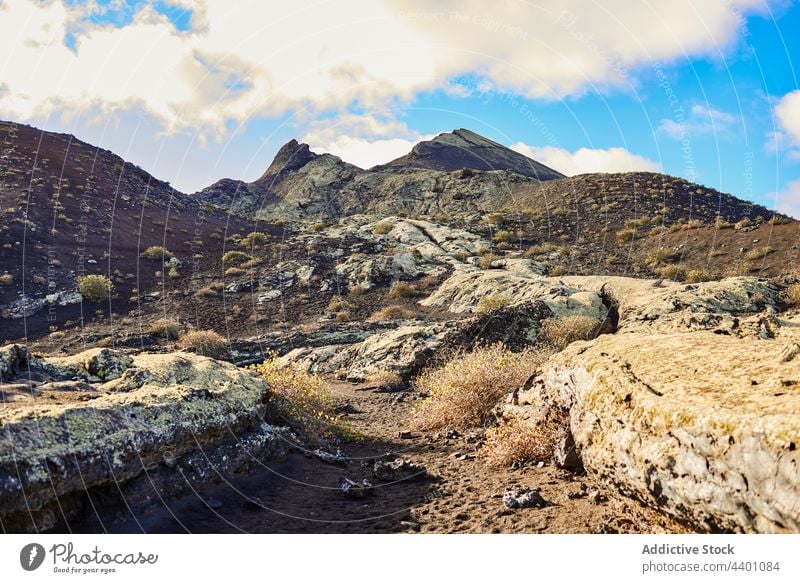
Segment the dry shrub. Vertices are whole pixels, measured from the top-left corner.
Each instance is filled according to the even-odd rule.
[[[337,296],[332,297],[326,309],[331,312],[338,312],[344,310],[348,310],[353,307],[351,303],[346,300],[341,296],[337,295]]]
[[[657,265],[663,263],[677,261],[680,257],[680,253],[674,250],[661,247],[663,248],[649,252],[646,258],[646,263],[653,265]]]
[[[517,353],[511,352],[501,342],[490,345],[479,345],[471,352],[460,350],[455,352],[440,366],[424,370],[414,381],[415,389],[427,395],[414,409],[412,424],[419,429],[442,429],[446,428],[461,429],[484,426],[492,419],[492,410],[504,395],[522,385],[540,366],[546,357],[546,352],[530,348]]]
[[[13,284],[14,280],[14,279],[13,275],[9,274],[3,274],[1,275],[0,276],[0,285],[9,285]]]
[[[494,235],[493,240],[496,243],[501,244],[499,243],[511,244],[516,242],[518,238],[515,234],[510,231],[506,230],[500,230]]]
[[[255,248],[259,247],[265,244],[268,240],[268,235],[262,232],[255,231],[250,233],[246,236],[240,241],[240,246],[246,249],[251,250]]]
[[[475,310],[475,313],[480,314],[489,313],[506,307],[510,305],[512,301],[510,297],[501,293],[493,294],[481,297]]]
[[[195,292],[195,296],[199,298],[206,298],[217,297],[218,293],[216,290],[209,286],[210,287],[201,288]]]
[[[213,358],[222,358],[228,355],[228,347],[225,338],[216,332],[211,330],[204,330],[200,331],[192,331],[184,335],[181,339],[179,344],[180,348],[193,350],[197,353],[201,355]]]
[[[768,246],[756,248],[745,253],[744,258],[745,260],[752,261],[762,259],[771,253],[775,252],[775,248]]]
[[[556,446],[564,436],[567,422],[566,416],[557,416],[551,415],[539,421],[511,416],[502,420],[498,426],[487,431],[486,440],[480,452],[490,465],[497,467],[519,466],[525,463],[533,461],[547,461],[552,459]]]
[[[783,295],[784,300],[788,305],[792,307],[796,307],[800,306],[800,283],[795,283],[790,285],[784,290]]]
[[[382,221],[375,226],[372,232],[376,235],[383,235],[387,234],[393,230],[394,226],[390,222]]]
[[[224,273],[225,276],[232,277],[240,276],[244,274],[245,272],[244,270],[237,267],[231,267],[227,269],[226,269]]]
[[[559,277],[567,274],[568,270],[566,266],[562,265],[556,265],[548,269],[548,276],[553,277]]]
[[[175,340],[179,338],[182,330],[180,323],[174,320],[166,319],[159,319],[152,324],[150,331],[153,334],[164,338],[168,340]]]
[[[734,224],[734,229],[739,230],[743,228],[751,226],[754,224],[752,220],[746,217],[739,221]]]
[[[616,238],[618,242],[623,243],[632,241],[635,237],[636,233],[636,228],[625,228],[616,232]]]
[[[656,271],[661,278],[679,282],[683,281],[686,277],[686,270],[684,267],[677,265],[670,265],[657,269]]]
[[[392,284],[392,285],[387,293],[387,297],[395,299],[400,298],[411,298],[419,295],[419,289],[414,285],[402,281],[398,281]]]
[[[487,270],[492,268],[492,263],[500,258],[498,256],[492,253],[487,253],[481,256],[479,263],[479,267],[482,269]]]
[[[295,364],[282,364],[277,357],[273,356],[261,364],[251,367],[270,384],[270,402],[274,413],[302,436],[310,444],[317,445],[336,436],[347,435],[350,431],[335,412],[335,404],[323,381],[318,375],[310,374]]]
[[[541,341],[558,351],[562,350],[572,342],[580,340],[588,340],[592,338],[599,322],[593,318],[586,316],[575,315],[562,318],[551,318],[543,321],[541,325]]]
[[[391,306],[387,306],[373,313],[369,319],[373,321],[381,321],[392,320],[409,319],[414,317],[414,312],[397,305],[393,305]]]
[[[704,282],[713,279],[713,276],[704,270],[700,269],[693,269],[686,272],[685,283],[691,284]]]

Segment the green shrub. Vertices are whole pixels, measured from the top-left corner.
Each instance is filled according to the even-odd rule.
[[[98,302],[109,299],[114,294],[114,286],[112,282],[108,277],[100,275],[88,275],[81,278],[78,283],[78,289],[83,298],[89,301]]]
[[[504,294],[497,293],[499,294],[493,294],[481,297],[475,310],[475,313],[482,314],[492,312],[510,305],[512,301],[510,297]]]
[[[228,251],[223,255],[222,259],[223,263],[236,264],[242,263],[251,260],[252,258],[249,254],[239,251]]]
[[[258,247],[263,246],[268,240],[268,235],[262,232],[255,231],[250,233],[240,241],[240,246],[247,249],[251,250]]]
[[[153,260],[166,261],[174,257],[174,254],[167,249],[161,246],[151,246],[141,253],[140,256],[145,259],[149,260]]]

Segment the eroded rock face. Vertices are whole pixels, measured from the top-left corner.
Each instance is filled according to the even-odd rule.
[[[80,511],[85,494],[111,486],[121,488],[131,502],[145,504],[155,496],[148,479],[155,479],[160,495],[178,494],[191,483],[201,484],[242,468],[250,462],[286,451],[286,436],[264,422],[269,387],[262,379],[233,365],[188,353],[142,354],[120,360],[109,352],[95,350],[73,357],[77,364],[113,380],[86,386],[92,399],[53,405],[40,401],[0,410],[0,516],[7,531],[17,531],[49,529],[62,515]]]
[[[620,334],[574,344],[550,361],[534,389],[536,399],[525,399],[569,411],[570,429],[585,469],[613,483],[620,490],[706,531],[761,532],[800,532],[800,379],[800,360],[786,357],[798,334],[786,331],[777,341],[731,337],[703,331],[686,334]]]

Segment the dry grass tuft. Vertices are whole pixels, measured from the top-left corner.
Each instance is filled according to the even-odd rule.
[[[198,354],[212,358],[222,358],[228,355],[228,346],[225,338],[216,332],[211,330],[203,330],[201,331],[192,331],[184,335],[181,339],[179,343],[180,348],[193,350]]]
[[[784,301],[791,307],[796,307],[800,306],[800,283],[795,283],[790,285],[784,290],[783,295]]]
[[[491,466],[502,467],[519,466],[530,461],[548,461],[553,458],[554,451],[560,439],[563,438],[567,421],[566,417],[557,418],[550,416],[543,420],[537,422],[529,419],[521,419],[513,416],[502,420],[498,426],[489,430],[486,436],[486,441],[480,452]]]
[[[373,321],[399,320],[404,319],[412,319],[415,315],[413,311],[406,309],[401,306],[391,305],[392,306],[387,306],[373,313],[369,319]]]
[[[589,340],[593,338],[594,333],[600,323],[591,317],[575,315],[563,318],[553,318],[543,321],[541,325],[541,341],[557,351],[561,351],[572,342],[580,340]]]
[[[416,428],[428,430],[449,428],[462,429],[484,426],[493,418],[492,411],[504,395],[522,385],[540,366],[547,356],[546,352],[530,348],[518,353],[511,352],[501,343],[477,346],[472,352],[456,351],[440,366],[426,369],[414,381],[415,388],[428,396],[414,409],[412,423]]]
[[[177,340],[180,336],[182,329],[180,323],[174,320],[166,319],[160,319],[155,321],[150,328],[150,333],[164,338],[168,340]]]
[[[398,298],[411,298],[420,295],[419,289],[415,285],[402,281],[398,281],[393,283],[386,295],[389,298],[397,299]]]

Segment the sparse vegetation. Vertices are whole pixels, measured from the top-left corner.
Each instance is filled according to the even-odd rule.
[[[223,263],[234,264],[240,264],[247,261],[251,260],[252,258],[249,254],[239,251],[227,251],[222,257]]]
[[[559,441],[564,435],[567,422],[566,416],[556,417],[552,415],[542,420],[522,419],[512,416],[501,421],[498,426],[487,431],[485,444],[479,452],[492,466],[501,467],[517,466],[532,461],[548,461],[552,459],[555,448]]]
[[[558,351],[562,350],[571,343],[578,340],[588,340],[592,338],[594,331],[598,328],[599,322],[591,317],[576,315],[562,318],[551,318],[543,321],[541,327],[541,340],[544,344],[549,346]]]
[[[390,305],[392,306],[387,306],[373,313],[369,319],[373,321],[381,321],[392,320],[409,319],[414,317],[414,312],[397,305]]]
[[[494,235],[493,240],[494,242],[500,244],[511,244],[516,242],[518,238],[515,234],[510,231],[506,230],[500,230]]]
[[[463,429],[485,426],[491,421],[493,408],[506,393],[522,385],[538,368],[546,358],[545,352],[529,348],[517,353],[512,352],[500,343],[489,345],[479,345],[472,352],[456,351],[440,366],[427,369],[413,382],[417,390],[426,395],[425,399],[415,407],[413,414],[413,424],[416,428],[428,430],[452,428]]]
[[[656,270],[657,274],[662,278],[678,282],[682,282],[686,277],[686,270],[683,266],[675,265],[668,265],[660,268]]]
[[[748,261],[753,261],[765,258],[768,255],[775,252],[775,248],[768,246],[762,246],[764,247],[755,248],[745,253],[744,259]]]
[[[281,363],[274,355],[262,364],[252,367],[270,385],[270,405],[273,413],[285,423],[302,435],[305,440],[313,445],[318,445],[337,436],[353,434],[351,430],[342,421],[335,411],[335,404],[330,394],[325,388],[325,383],[319,376],[307,373],[297,365]]]
[[[784,290],[783,294],[783,298],[785,302],[788,306],[796,308],[800,306],[800,283],[795,283],[790,285]]]
[[[180,348],[194,351],[201,355],[213,358],[224,358],[228,353],[228,347],[225,338],[216,332],[211,330],[196,330],[187,333],[180,339],[179,346]]]
[[[263,246],[268,240],[268,235],[262,232],[256,231],[250,233],[246,236],[239,242],[240,246],[246,249],[251,250]]]
[[[646,258],[646,263],[650,265],[658,265],[664,263],[677,261],[680,257],[680,253],[674,250],[661,247],[662,248],[649,252]]]
[[[108,277],[100,275],[88,275],[81,278],[78,283],[78,289],[83,298],[89,301],[96,302],[107,300],[113,295],[114,289],[113,283]]]
[[[161,246],[150,246],[139,255],[144,259],[155,261],[166,261],[174,257],[174,254],[167,249]]]
[[[497,294],[493,294],[481,297],[475,310],[475,313],[482,314],[492,312],[510,305],[512,301],[510,297],[504,294],[499,293]]]
[[[392,284],[392,285],[387,293],[387,297],[392,299],[405,298],[411,298],[420,295],[419,289],[415,285],[402,281],[398,281]]]
[[[177,340],[180,336],[182,329],[180,323],[174,320],[166,319],[160,319],[155,321],[150,328],[150,333],[168,340]]]
[[[390,222],[386,221],[382,221],[375,226],[373,230],[373,234],[378,235],[385,235],[392,231],[394,227]]]

